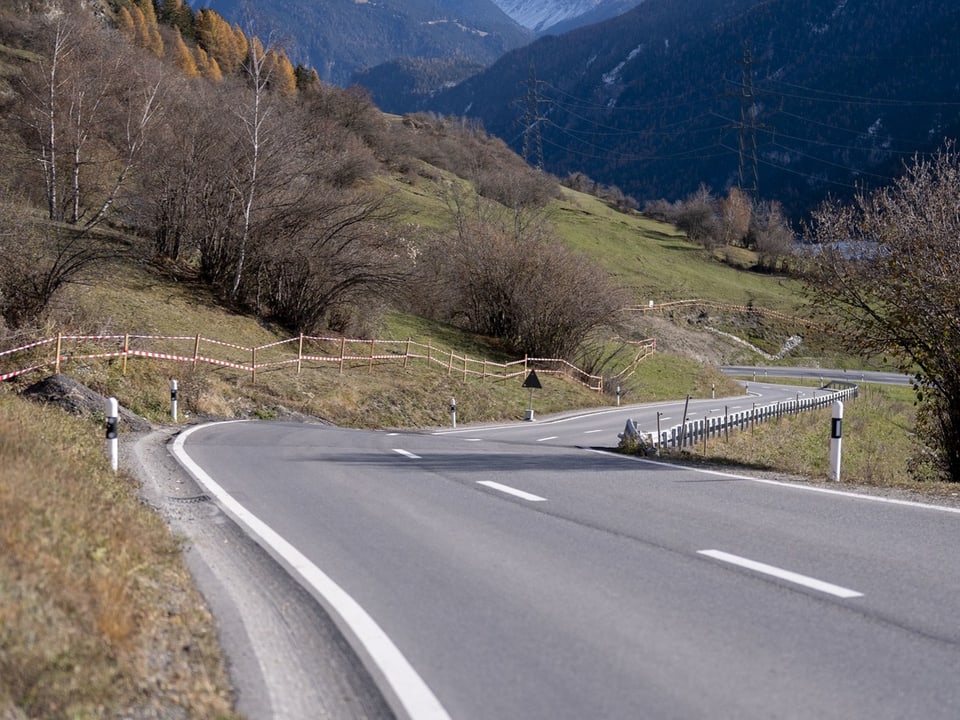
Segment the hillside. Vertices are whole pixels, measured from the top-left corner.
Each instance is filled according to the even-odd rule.
[[[704,182],[718,193],[735,184],[758,189],[761,197],[782,201],[796,217],[829,195],[845,199],[856,187],[886,185],[913,154],[930,152],[960,132],[960,113],[955,102],[958,74],[954,39],[960,29],[960,10],[955,2],[932,0],[914,3],[819,0],[687,0],[647,0],[621,17],[535,42],[505,55],[486,71],[432,97],[424,107],[435,112],[473,117],[519,152],[525,139],[524,122],[535,125],[547,169],[560,176],[579,171],[602,183],[616,185],[640,201],[684,198]]]
[[[30,239],[38,262],[27,264],[8,248],[1,308],[9,328],[45,318],[44,307],[55,308],[63,292],[118,252],[114,237],[133,236],[125,255],[206,290],[217,302],[289,332],[371,335],[384,312],[418,313],[466,331],[495,337],[502,352],[574,359],[583,339],[619,335],[644,336],[642,312],[622,313],[620,307],[694,299],[796,313],[797,286],[783,278],[750,271],[749,251],[735,264],[689,243],[675,229],[630,211],[617,211],[599,198],[559,186],[550,176],[532,170],[503,143],[472,124],[425,116],[386,118],[360,96],[325,86],[308,85],[294,91],[183,79],[171,68],[162,80],[165,106],[137,108],[108,76],[94,75],[100,30],[91,24],[60,52],[92,53],[90,69],[81,64],[63,71],[63,97],[38,106],[33,95],[11,92],[1,120],[10,158],[6,183],[17,179],[25,193],[9,196],[0,218],[8,232]],[[80,118],[96,141],[74,146],[75,173],[65,172],[46,185],[37,158],[56,149],[22,120],[53,111],[57,147],[73,142],[61,113],[70,111],[74,83],[100,84],[103,99],[95,112],[142,113],[141,137],[119,134],[97,114]],[[30,53],[37,38],[8,17],[5,27],[8,88],[43,81],[44,64]],[[586,285],[568,289],[602,303],[588,324],[576,328],[561,294],[551,307],[535,307],[557,288],[564,266],[590,273],[563,281]],[[449,249],[487,243],[504,264],[504,253],[514,253],[515,275],[486,279],[472,290],[464,278],[478,283],[491,264],[472,250],[458,258]],[[746,334],[774,351],[796,328],[754,325]],[[127,61],[156,73],[163,63],[130,47]],[[131,153],[127,166],[116,167],[107,147]],[[262,112],[254,145],[244,129],[260,117]],[[537,334],[553,325],[564,330],[551,338]],[[715,322],[727,330],[736,322],[718,315]],[[702,325],[713,321],[708,313],[693,309]],[[550,321],[523,325],[534,312]],[[484,293],[497,298],[486,311]],[[238,192],[246,194],[243,207],[234,202]],[[57,253],[69,254],[69,264],[57,260]],[[61,206],[55,198],[75,198]]]

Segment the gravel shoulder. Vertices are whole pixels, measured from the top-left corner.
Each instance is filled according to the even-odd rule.
[[[169,428],[121,435],[124,468],[140,481],[143,500],[160,513],[175,534],[183,538],[186,561],[217,622],[217,630],[226,658],[237,702],[236,710],[253,720],[387,718],[393,716],[363,665],[318,603],[211,501],[175,460],[166,447],[179,431]]]

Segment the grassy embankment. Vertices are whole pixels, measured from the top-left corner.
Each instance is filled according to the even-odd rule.
[[[863,384],[859,397],[844,404],[841,474],[841,485],[848,484],[908,491],[924,497],[958,497],[960,489],[949,483],[916,481],[910,474],[910,464],[923,454],[913,431],[916,409],[914,392],[910,387]],[[747,431],[730,433],[729,438],[710,438],[705,453],[702,446],[683,452],[673,453],[673,457],[692,462],[706,462],[740,468],[773,471],[818,481],[830,479],[829,451],[832,409],[827,408],[765,423]],[[797,380],[786,378],[778,379],[771,375],[766,380],[783,384],[797,384]]]
[[[211,619],[181,559],[180,548],[160,518],[139,502],[128,477],[112,475],[102,454],[102,427],[49,408],[36,407],[6,392],[0,394],[0,668],[0,718],[180,717],[232,718],[228,683]]]

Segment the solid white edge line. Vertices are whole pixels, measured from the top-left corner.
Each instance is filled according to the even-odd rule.
[[[559,437],[557,436],[551,436],[542,438],[536,440],[536,442],[543,442],[551,440],[556,439]]]
[[[220,423],[209,423],[186,429],[177,436],[171,448],[172,454],[229,516],[291,573],[321,603],[363,661],[394,713],[408,720],[451,720],[449,715],[423,680],[373,618],[347,593],[293,546],[231,496],[188,456],[183,446],[187,437],[197,430]]]
[[[800,484],[704,469],[686,465],[669,463],[592,448],[582,448],[587,451],[612,458],[619,458],[630,461],[644,463],[662,467],[695,472],[714,476],[747,481],[786,488],[795,490],[839,496],[859,500],[944,512],[954,514],[960,514],[960,508],[932,504],[915,501],[897,499],[820,487],[816,487]]]
[[[862,593],[811,577],[728,553],[718,550],[698,550],[698,554],[751,570],[844,599],[849,599],[863,596]]]
[[[483,485],[492,489],[533,502],[543,502],[547,499],[503,484],[492,481],[478,481],[477,484]]]
[[[394,448],[393,451],[409,459],[421,459],[421,457],[411,452],[407,451],[403,449]]]

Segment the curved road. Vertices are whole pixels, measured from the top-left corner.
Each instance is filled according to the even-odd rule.
[[[862,382],[899,385],[910,385],[912,380],[910,376],[899,373],[886,371],[843,370],[800,367],[760,366],[725,366],[720,369],[725,373],[738,376],[752,377],[754,381],[764,381],[767,377],[817,379],[825,382],[836,381],[857,383]]]
[[[399,717],[472,718],[954,718],[960,716],[960,626],[960,566],[955,559],[960,533],[960,515],[956,511],[677,467],[592,451],[590,445],[612,445],[628,416],[648,431],[643,413],[682,413],[682,402],[648,408],[631,407],[542,421],[429,433],[365,432],[287,423],[229,423],[191,428],[178,437],[175,452],[211,493],[328,607],[354,642],[367,643],[359,651]],[[797,389],[750,385],[766,401],[795,396]],[[739,401],[750,404],[755,398],[691,403],[690,416]]]

